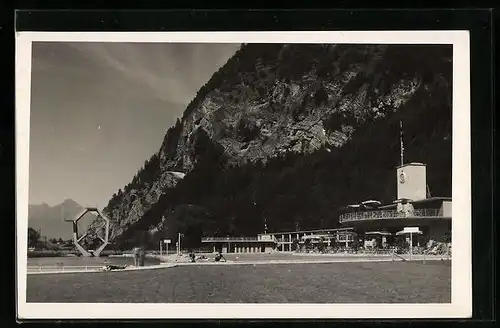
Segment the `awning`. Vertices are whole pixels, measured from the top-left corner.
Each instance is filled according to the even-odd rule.
[[[334,238],[334,235],[320,234],[322,235],[306,235],[301,237],[301,239],[305,240],[308,239],[317,239],[326,238],[324,239],[330,238]]]
[[[369,231],[371,232],[366,232],[365,235],[380,235],[387,236],[392,235],[392,234],[386,231]]]
[[[361,204],[365,206],[380,206],[381,204],[381,202],[380,201],[372,200],[368,200],[361,203]]]
[[[338,234],[336,235],[341,236],[350,235],[354,236],[359,235],[356,232],[352,231],[340,231],[336,233]]]
[[[404,198],[400,198],[402,199],[398,199],[392,202],[395,204],[400,203],[409,203],[413,201],[410,199]]]
[[[422,234],[422,230],[421,232],[418,227],[408,227],[396,233],[396,235],[411,234],[409,233],[416,234]]]

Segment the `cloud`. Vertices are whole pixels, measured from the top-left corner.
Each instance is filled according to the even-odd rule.
[[[228,50],[223,54],[215,54],[208,50],[208,54],[213,54],[214,58],[207,58],[207,49],[218,45],[208,45],[190,44],[186,45],[170,44],[145,44],[123,43],[72,43],[68,45],[79,52],[84,56],[88,56],[90,60],[98,65],[111,69],[120,74],[122,78],[127,80],[136,87],[159,99],[173,103],[187,105],[194,96],[196,92],[210,77],[214,70],[219,68],[228,58]],[[183,48],[184,51],[178,52],[179,48]],[[236,45],[231,45],[235,50]],[[208,66],[202,69],[203,65]]]

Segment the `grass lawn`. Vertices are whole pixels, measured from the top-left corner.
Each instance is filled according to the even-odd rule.
[[[121,272],[66,274],[28,275],[27,280],[27,302],[115,302],[154,303],[184,302],[235,303],[426,303],[449,303],[451,299],[451,267],[446,262],[436,261],[430,261],[426,263],[392,262],[337,263],[327,264],[292,264],[189,266],[152,270]]]

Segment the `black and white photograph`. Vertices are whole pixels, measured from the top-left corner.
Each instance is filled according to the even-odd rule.
[[[16,42],[17,220],[18,307],[20,318],[341,318],[466,317],[471,316],[470,116],[468,34],[459,31],[419,32],[386,32],[136,33],[18,33]]]

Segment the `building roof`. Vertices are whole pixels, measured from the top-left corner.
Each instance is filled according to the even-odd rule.
[[[397,206],[398,205],[394,203],[392,204],[384,205],[379,207],[379,209],[387,209],[396,208]]]
[[[425,199],[413,201],[411,202],[416,203],[420,203],[434,201],[439,201],[437,200],[446,201],[452,201],[452,197],[430,197]]]
[[[202,243],[236,243],[240,242],[249,243],[261,243],[259,244],[271,243],[274,241],[270,240],[259,240],[255,237],[204,237],[206,238],[202,238]]]
[[[400,168],[410,166],[426,166],[426,164],[417,162],[413,162],[409,163],[406,163],[402,165],[399,165],[395,168]]]
[[[452,198],[450,197],[432,197],[428,198],[419,200],[411,201],[410,199],[409,203],[415,203],[419,204],[428,202],[439,201],[452,201]],[[389,204],[385,205],[379,207],[379,209],[387,209],[396,208],[398,204],[394,203],[393,204]]]
[[[328,232],[343,231],[347,230],[351,230],[354,228],[338,228],[332,229],[334,228],[330,229],[326,229],[306,230],[300,231],[280,232],[272,232],[257,234],[260,235],[272,235],[291,234],[298,234],[309,233]]]

